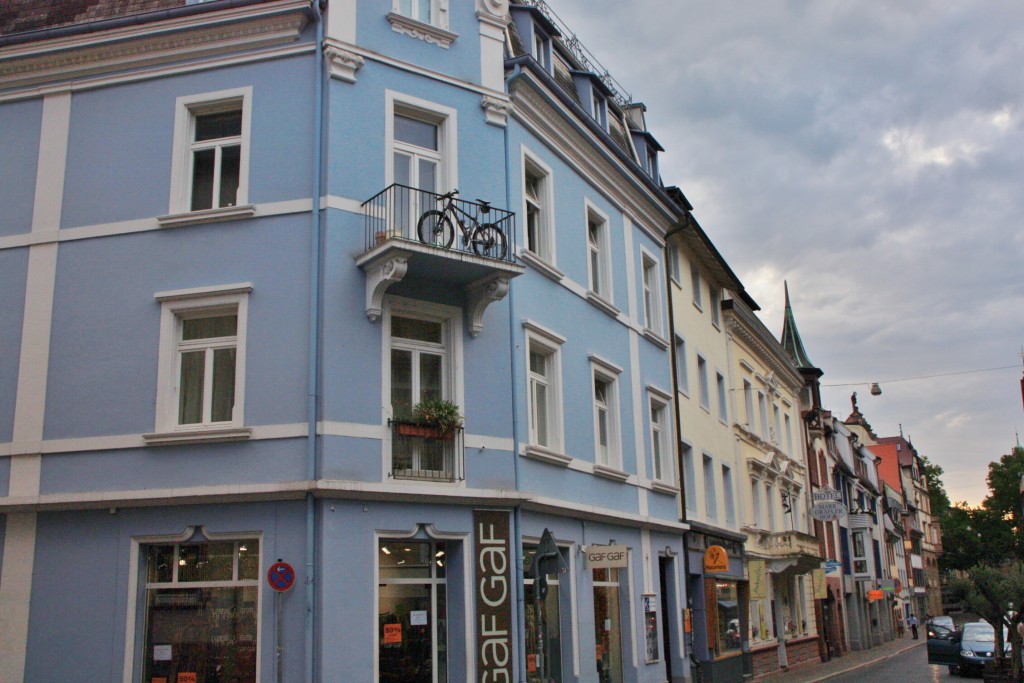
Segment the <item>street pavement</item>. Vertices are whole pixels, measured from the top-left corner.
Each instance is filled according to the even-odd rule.
[[[946,667],[928,665],[924,638],[915,641],[908,635],[902,639],[898,639],[867,650],[853,651],[827,662],[794,667],[787,672],[778,672],[758,679],[759,683],[817,683],[825,681],[832,683],[856,683],[868,681],[872,683],[917,683],[936,682],[950,677]]]

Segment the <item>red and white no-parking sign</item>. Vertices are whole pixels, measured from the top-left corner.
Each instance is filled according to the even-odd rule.
[[[295,572],[292,566],[288,563],[279,561],[273,564],[268,571],[267,576],[268,583],[273,590],[280,592],[284,592],[288,590],[293,586],[295,579]]]

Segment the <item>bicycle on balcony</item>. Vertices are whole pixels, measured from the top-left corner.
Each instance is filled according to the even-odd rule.
[[[422,213],[417,225],[418,239],[426,244],[446,249],[450,248],[455,238],[455,224],[460,228],[464,248],[480,256],[498,259],[504,259],[507,253],[507,240],[503,231],[494,222],[481,222],[479,217],[489,215],[491,208],[489,202],[477,200],[478,213],[474,214],[461,208],[457,202],[458,189],[456,189],[438,197],[438,202],[445,202],[442,210],[432,209]]]

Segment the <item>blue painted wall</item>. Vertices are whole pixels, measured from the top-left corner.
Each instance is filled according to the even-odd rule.
[[[0,223],[0,237],[28,232],[31,228],[38,160],[42,109],[42,99],[25,100],[0,104],[0,195],[0,204],[3,208],[3,219]]]
[[[21,344],[21,335],[23,326],[28,254],[28,249],[0,250],[0,314],[0,349],[4,349],[0,356],[0,442],[9,442],[12,438],[20,360]]]

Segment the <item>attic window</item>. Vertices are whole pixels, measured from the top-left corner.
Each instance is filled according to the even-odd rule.
[[[551,39],[535,26],[534,31],[533,57],[544,70],[550,72],[550,68],[551,60],[550,56],[551,50]]]
[[[658,175],[657,160],[657,149],[652,145],[648,144],[647,146],[645,164],[645,172],[652,178],[657,179]]]
[[[603,128],[607,128],[607,99],[599,92],[597,88],[591,90],[591,115]]]

